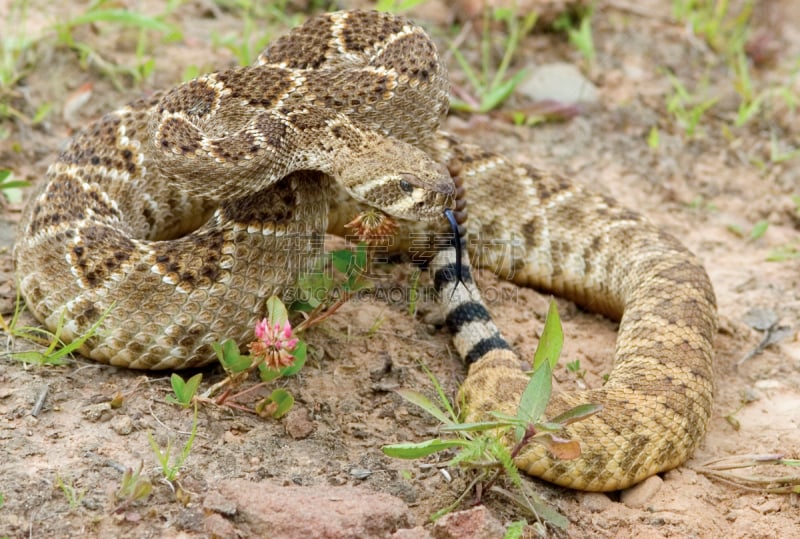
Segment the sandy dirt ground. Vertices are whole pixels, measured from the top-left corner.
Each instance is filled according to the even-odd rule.
[[[557,171],[616,198],[681,239],[704,262],[717,294],[720,328],[716,340],[716,398],[708,435],[693,458],[683,467],[665,474],[641,504],[625,503],[625,494],[587,494],[535,484],[569,520],[566,537],[669,537],[728,538],[791,537],[800,533],[798,495],[745,490],[699,473],[707,461],[737,455],[775,453],[800,458],[800,257],[768,260],[774,253],[800,250],[800,158],[774,158],[800,146],[798,111],[777,103],[744,127],[733,126],[738,104],[733,74],[705,42],[673,19],[667,2],[600,2],[592,20],[596,59],[589,65],[561,33],[538,31],[524,38],[516,65],[522,68],[559,61],[577,65],[598,89],[598,100],[569,121],[517,128],[500,115],[450,115],[446,128],[521,161]],[[421,363],[432,370],[448,391],[454,392],[465,373],[445,332],[409,315],[406,302],[366,297],[348,304],[327,322],[305,335],[313,351],[300,376],[281,382],[297,399],[289,419],[265,420],[225,408],[201,407],[198,418],[198,435],[180,476],[181,500],[162,481],[147,435],[182,446],[191,427],[191,413],[166,403],[169,377],[97,365],[79,357],[60,367],[25,365],[5,353],[0,361],[0,537],[201,537],[210,535],[204,498],[224,479],[235,478],[305,486],[353,485],[394,495],[408,505],[412,525],[425,525],[431,513],[455,500],[467,479],[456,469],[450,482],[427,461],[400,461],[384,457],[380,448],[386,444],[437,436],[437,423],[392,392],[401,386],[434,395]],[[100,71],[98,57],[82,63],[75,51],[44,38],[33,51],[30,71],[15,89],[13,104],[30,117],[42,102],[54,106],[44,121],[35,125],[20,119],[3,119],[0,141],[0,168],[13,169],[15,178],[38,182],[65,139],[83,124],[139,95],[180,81],[189,66],[202,72],[234,64],[237,59],[213,36],[242,36],[242,12],[207,1],[184,2],[166,19],[182,30],[180,41],[150,40],[157,48],[154,72],[136,86],[123,76],[119,87]],[[556,375],[558,390],[601,385],[613,355],[616,324],[559,300],[565,328],[565,350]],[[776,48],[769,61],[750,72],[758,88],[781,85],[798,98],[800,85],[792,76],[800,67],[800,5],[790,0],[758,1],[751,29]],[[532,357],[550,296],[508,284],[483,271],[477,275],[499,325],[522,355]],[[99,24],[76,27],[74,36],[100,54],[104,62],[134,63],[137,32]],[[674,73],[692,92],[720,98],[690,138],[666,107],[674,88],[667,73]],[[0,216],[0,289],[6,321],[13,311],[14,283],[10,251],[22,203],[4,204]],[[114,497],[126,468],[140,465],[155,487],[151,496],[120,511]],[[33,36],[88,9],[85,2],[66,1],[41,13],[31,5],[22,33]],[[431,2],[416,14],[444,49],[457,32],[447,27],[458,7]],[[390,269],[377,288],[406,287],[413,267],[401,263]],[[764,320],[784,329],[782,339],[739,364],[765,337]],[[488,496],[487,506],[504,525],[522,516],[501,499]],[[161,13],[160,2],[112,2],[148,14]],[[24,26],[7,18],[10,2],[0,5],[6,36]],[[461,46],[476,62],[477,36],[469,34]],[[454,83],[467,85],[457,63],[449,57]],[[581,378],[566,369],[565,363],[578,360],[585,372]],[[760,220],[769,223],[765,233],[752,239],[749,233]],[[206,369],[204,384],[223,378],[218,369]],[[30,342],[9,340],[9,351],[30,349]],[[30,413],[46,387],[46,397],[36,418]],[[257,24],[254,36],[283,30]],[[660,136],[657,149],[647,144],[654,127]],[[517,95],[505,108],[521,107],[525,97]],[[107,406],[114,396],[122,396],[120,408]],[[777,473],[762,467],[748,474]],[[432,303],[423,301],[420,311],[431,311]]]

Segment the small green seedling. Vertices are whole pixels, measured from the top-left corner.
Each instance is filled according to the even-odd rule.
[[[716,0],[712,1],[700,0],[673,0],[673,16],[680,21],[686,22],[693,32],[704,39],[715,50],[726,54],[730,54],[743,47],[747,35],[748,25],[754,6],[754,0],[747,0],[741,4],[741,10],[736,13],[731,10],[730,0]]]
[[[120,486],[115,494],[116,513],[122,512],[136,501],[145,499],[152,493],[152,484],[149,479],[141,475],[143,464],[140,460],[138,469],[127,468],[123,475]]]
[[[513,59],[518,51],[521,40],[535,25],[538,15],[534,12],[522,17],[510,8],[487,8],[484,13],[481,40],[481,70],[474,69],[454,44],[450,50],[470,84],[474,95],[462,90],[458,99],[453,99],[450,106],[453,110],[484,113],[494,110],[509,98],[515,89],[527,75],[527,71],[521,69],[509,77],[508,73]],[[505,27],[502,40],[503,55],[499,63],[495,66],[492,53],[492,23],[502,23]]]
[[[749,241],[754,241],[761,238],[766,232],[769,226],[769,221],[765,220],[760,220],[754,224],[751,230],[749,237]]]
[[[21,189],[30,185],[26,180],[14,180],[12,170],[0,169],[0,191],[9,203],[20,203],[22,200],[22,193]]]
[[[223,35],[216,33],[212,33],[212,42],[215,47],[221,47],[231,52],[235,57],[239,65],[251,65],[255,61],[258,54],[268,45],[277,30],[294,27],[302,21],[306,14],[296,12],[289,4],[291,0],[275,0],[268,2],[249,0],[215,0],[218,4],[222,5],[242,22],[241,27],[235,32]],[[306,12],[315,9],[315,0]]]
[[[692,137],[699,133],[699,126],[703,117],[718,101],[719,97],[714,97],[703,99],[691,94],[680,80],[672,74],[667,74],[668,77],[673,87],[673,92],[667,99],[666,107],[668,112],[674,116],[679,126],[682,127],[687,136]]]
[[[263,417],[281,418],[292,406],[295,400],[285,389],[276,389],[267,397],[259,401],[252,410],[237,403],[236,398],[264,387],[278,378],[296,375],[304,367],[307,357],[307,344],[292,336],[292,329],[288,319],[288,311],[279,298],[272,296],[266,301],[267,318],[257,324],[256,333],[257,340],[250,344],[251,355],[242,354],[234,340],[228,340],[212,345],[222,366],[228,374],[224,380],[214,385],[203,395],[202,400],[207,400],[219,390],[225,387],[225,391],[213,401],[218,405],[223,405],[256,413]],[[250,377],[250,373],[259,370],[261,382],[236,393],[235,389]]]
[[[794,260],[800,258],[800,245],[795,245],[790,244],[782,246],[773,249],[768,255],[766,260],[772,262],[781,262],[789,260]]]
[[[70,479],[65,481],[60,475],[56,475],[56,486],[61,489],[67,500],[71,508],[75,509],[79,506],[85,494],[85,491],[80,491],[75,487],[74,482]]]
[[[513,522],[507,526],[503,539],[522,539],[525,528],[528,524],[526,520],[519,520]]]
[[[659,131],[657,126],[652,126],[648,134],[647,141],[648,147],[652,150],[658,150],[660,143],[660,138]]]
[[[346,249],[333,251],[312,271],[300,276],[297,283],[298,299],[291,303],[290,309],[295,312],[307,312],[307,318],[296,328],[296,332],[302,332],[332,316],[337,310],[359,292],[373,287],[373,283],[365,277],[370,275],[372,260],[369,246],[364,242],[360,242],[354,251]]]
[[[583,380],[586,373],[586,369],[582,369],[580,360],[577,359],[573,361],[566,363],[566,367],[568,371],[576,375],[577,378]]]
[[[51,333],[43,328],[24,326],[20,327],[16,324],[21,311],[19,293],[18,289],[17,305],[12,320],[9,324],[2,320],[2,328],[10,335],[41,344],[43,336],[50,341],[45,351],[35,350],[11,353],[11,357],[21,362],[42,365],[60,365],[64,364],[68,355],[76,351],[90,338],[94,335],[114,305],[113,303],[84,334],[65,345],[59,338],[63,329],[65,317],[65,310],[61,315],[55,332]]]
[[[255,407],[256,413],[262,417],[270,417],[278,419],[287,413],[292,407],[294,403],[294,398],[287,390],[279,388],[272,391],[270,396],[258,402]]]
[[[577,49],[587,62],[589,66],[592,66],[596,57],[596,50],[594,45],[592,28],[591,23],[592,13],[589,9],[586,13],[582,14],[577,25],[576,25],[569,14],[563,14],[556,19],[553,24],[554,29],[566,32],[570,43]]]
[[[212,343],[212,346],[221,364],[226,371],[232,374],[240,373],[248,369],[252,364],[252,358],[246,355],[241,354],[238,346],[235,341],[229,339],[219,343]]]
[[[177,7],[176,2],[170,1],[163,13],[157,16],[151,16],[129,9],[103,9],[104,2],[94,2],[87,11],[73,18],[57,22],[54,26],[58,42],[78,53],[80,61],[84,66],[92,65],[108,76],[116,86],[121,87],[120,76],[129,76],[136,84],[146,79],[152,74],[155,67],[155,56],[147,52],[150,47],[149,37],[150,33],[159,33],[165,42],[177,41],[183,37],[179,28],[164,19]],[[138,31],[135,49],[136,59],[134,66],[119,65],[106,59],[88,43],[75,39],[74,32],[77,27],[91,25],[97,27],[110,26],[118,28],[128,28]]]
[[[233,53],[239,65],[246,66],[254,63],[258,54],[265,48],[270,41],[272,36],[268,33],[262,31],[261,27],[248,12],[245,12],[242,19],[243,23],[241,29],[235,33],[223,36],[216,33],[212,34],[212,42],[215,47],[221,47],[228,50]],[[254,37],[257,35],[261,37]]]
[[[178,404],[185,408],[190,407],[195,397],[197,390],[202,379],[202,373],[195,374],[187,381],[174,372],[171,376],[171,386],[175,395],[167,395],[166,401],[172,404]]]
[[[197,431],[197,406],[195,405],[192,427],[190,435],[183,447],[180,454],[175,457],[172,454],[172,439],[169,440],[166,447],[162,450],[156,441],[151,432],[148,432],[148,438],[152,449],[161,468],[162,476],[168,483],[172,484],[177,479],[184,464],[190,454]]]
[[[781,163],[795,158],[800,157],[800,148],[786,150],[782,149],[775,133],[771,133],[770,156],[770,161],[773,163]]]
[[[18,89],[19,84],[35,67],[38,61],[41,48],[38,46],[47,33],[34,33],[27,27],[29,1],[17,1],[4,3],[9,7],[3,11],[3,30],[0,34],[0,121],[12,118],[28,125],[35,125],[41,123],[52,108],[52,102],[37,105],[32,117],[24,110],[32,103],[27,103],[27,93]],[[9,133],[5,126],[0,126],[0,140],[7,138]]]

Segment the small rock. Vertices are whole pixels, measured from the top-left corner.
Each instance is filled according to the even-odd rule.
[[[226,516],[232,516],[236,514],[236,505],[235,501],[226,498],[216,491],[210,491],[205,497],[203,501],[203,508],[207,510],[222,514]]]
[[[87,420],[91,422],[104,422],[110,420],[112,416],[112,411],[109,402],[103,402],[101,403],[89,405],[81,409],[81,415]]]
[[[743,316],[743,320],[747,325],[756,330],[765,331],[777,324],[779,320],[778,314],[772,309],[766,308],[755,307],[748,310]]]
[[[370,476],[373,472],[371,470],[363,468],[352,468],[349,473],[354,478],[363,480]]]
[[[308,411],[304,408],[291,410],[284,420],[284,426],[287,434],[294,439],[303,439],[309,436],[314,431],[315,427],[314,422],[309,419]]]
[[[604,511],[614,503],[606,494],[593,492],[589,492],[585,493],[582,493],[580,497],[580,503],[581,507],[588,510],[593,513],[598,513]]]
[[[182,508],[172,519],[172,524],[174,528],[185,532],[193,532],[196,534],[200,534],[204,532],[206,528],[205,519],[205,515],[203,509],[195,505],[196,506]]]
[[[620,498],[621,502],[629,507],[634,508],[643,507],[661,488],[663,484],[661,477],[655,475],[650,477],[638,484],[628,489],[622,491]]]
[[[566,104],[585,103],[596,103],[598,99],[598,91],[596,86],[590,81],[584,77],[578,68],[571,64],[562,62],[555,62],[534,67],[529,76],[518,86],[517,91],[521,94],[526,96],[535,102],[551,100]]]
[[[665,473],[663,477],[664,482],[677,481],[681,482],[685,484],[693,485],[698,483],[700,476],[694,471],[685,467],[679,467]]]
[[[353,539],[365,537],[386,537],[397,530],[411,525],[411,517],[407,505],[397,498],[388,494],[351,486],[333,487],[322,485],[308,486],[285,486],[272,482],[253,482],[241,479],[223,480],[219,485],[218,494],[222,499],[234,504],[236,508],[236,524],[254,537],[279,537],[287,539],[315,537],[323,537],[331,539]],[[213,501],[209,502],[207,495],[204,507]]]
[[[781,509],[781,499],[774,497],[769,499],[762,504],[754,507],[755,510],[762,514],[765,514],[779,512]]]
[[[233,538],[237,537],[233,524],[217,513],[212,513],[204,517],[204,529],[208,536],[214,538]]]
[[[503,537],[505,532],[504,528],[485,506],[479,506],[472,509],[448,514],[435,522],[432,532],[434,539],[492,539]]]
[[[417,526],[413,528],[400,529],[390,536],[390,539],[433,539],[431,535],[423,526]]]
[[[113,431],[122,436],[130,434],[134,428],[134,424],[132,419],[127,415],[119,415],[112,418],[111,423],[111,427]]]
[[[778,389],[785,387],[785,386],[781,381],[773,379],[767,379],[763,380],[759,380],[755,382],[755,388],[763,390]]]

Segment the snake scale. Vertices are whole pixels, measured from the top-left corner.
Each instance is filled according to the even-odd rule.
[[[438,130],[448,107],[448,80],[433,43],[420,27],[399,16],[354,10],[317,16],[271,44],[254,65],[217,72],[138,100],[95,121],[67,144],[23,213],[14,255],[21,292],[34,315],[52,331],[62,322],[62,340],[74,340],[105,314],[97,331],[79,350],[96,361],[140,369],[173,369],[204,365],[215,358],[210,344],[229,337],[247,343],[269,295],[285,293],[320,258],[324,231],[341,232],[357,201],[397,217],[416,221],[433,234],[442,229],[444,208],[454,207],[463,222],[463,187],[470,197],[468,235],[492,241],[469,241],[472,261],[518,283],[549,290],[621,322],[613,370],[603,388],[555,395],[546,413],[549,417],[579,403],[602,403],[601,413],[569,426],[565,435],[580,441],[583,453],[576,461],[556,461],[540,445],[527,446],[516,461],[524,471],[560,485],[585,490],[617,490],[686,461],[704,435],[712,404],[712,341],[716,325],[715,300],[709,280],[700,263],[679,242],[607,197],[590,193],[566,179],[515,163]],[[454,282],[455,252],[451,247],[436,254],[431,265],[457,349],[471,367],[461,389],[474,418],[490,410],[513,412],[527,380],[519,361],[492,322],[464,259],[463,286]]]

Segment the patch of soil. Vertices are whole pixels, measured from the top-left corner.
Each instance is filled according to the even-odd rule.
[[[592,21],[597,58],[588,71],[599,90],[600,102],[569,122],[517,128],[494,116],[449,117],[446,127],[460,135],[525,162],[558,171],[620,200],[682,240],[705,264],[716,290],[720,316],[715,407],[705,442],[685,466],[665,474],[652,495],[635,504],[623,495],[585,494],[539,484],[545,496],[570,518],[569,537],[790,537],[800,529],[797,496],[751,492],[708,478],[696,471],[708,460],[749,453],[780,453],[797,459],[800,445],[800,260],[766,261],[773,250],[797,242],[800,218],[790,196],[800,194],[800,159],[769,162],[771,137],[790,147],[798,143],[798,112],[789,110],[740,129],[723,129],[737,109],[726,101],[734,92],[722,65],[708,67],[713,53],[682,25],[671,21],[666,3],[601,1]],[[288,485],[358,485],[403,499],[417,525],[456,498],[468,480],[456,469],[450,482],[429,463],[390,460],[380,452],[384,444],[438,436],[437,423],[391,391],[404,386],[435,396],[421,365],[427,366],[452,395],[465,373],[445,333],[408,314],[406,302],[366,297],[345,305],[334,317],[306,336],[314,351],[300,375],[281,383],[296,397],[295,412],[280,422],[228,410],[202,406],[198,415],[198,434],[180,477],[183,504],[160,477],[148,435],[164,448],[171,439],[179,451],[191,430],[192,413],[165,403],[169,377],[97,365],[78,358],[63,367],[30,367],[5,356],[0,362],[0,495],[0,536],[202,537],[208,534],[202,500],[224,479],[268,480]],[[40,126],[6,120],[7,139],[0,141],[0,164],[36,184],[68,135],[79,126],[145,92],[176,83],[188,64],[204,70],[233,64],[231,52],[213,46],[212,34],[225,35],[242,27],[235,14],[207,1],[182,4],[169,19],[185,31],[182,41],[159,44],[155,73],[140,88],[120,90],[94,68],[82,69],[73,52],[63,48],[38,50],[36,63],[19,88],[29,104],[52,102],[53,114]],[[565,328],[565,351],[556,376],[559,390],[600,385],[613,357],[615,324],[559,300]],[[531,357],[546,313],[548,296],[501,281],[488,272],[477,273],[499,327],[523,356]],[[664,108],[671,86],[664,69],[698,84],[708,71],[714,75],[711,93],[723,97],[714,114],[701,121],[703,135],[687,138]],[[753,71],[759,81],[786,81],[788,59],[800,57],[800,37],[791,22],[800,19],[800,8],[789,0],[758,2],[755,30],[768,30],[782,45],[778,63]],[[558,61],[583,62],[560,34],[537,33],[523,41],[520,65]],[[80,38],[115,62],[133,62],[135,36],[87,25],[77,30]],[[10,251],[20,206],[6,206],[1,220],[0,290],[7,313],[14,296]],[[114,497],[125,469],[141,465],[155,486],[152,496],[117,513]],[[745,322],[754,307],[772,311],[790,334],[743,363],[737,364],[764,336]],[[412,267],[398,264],[378,284],[378,288],[406,287]],[[505,524],[520,517],[508,503],[489,497],[488,506]],[[82,2],[61,2],[48,13],[63,20],[86,8]],[[751,240],[731,232],[734,226],[747,231],[762,218],[770,223],[765,235]],[[116,3],[146,13],[159,13],[160,2]],[[658,149],[648,148],[647,137],[655,125],[661,134]],[[576,359],[586,372],[580,378],[563,366]],[[204,384],[222,379],[218,369],[204,370]],[[92,96],[80,107],[73,104],[90,83]],[[31,6],[29,25],[46,28]],[[444,28],[430,25],[444,51]],[[427,9],[452,10],[451,4],[431,2]],[[44,394],[44,405],[35,418],[30,411]],[[434,13],[428,18],[423,7],[416,18],[442,21]],[[434,309],[431,301],[421,301],[422,315]],[[453,79],[464,81],[456,63],[452,62]],[[119,408],[107,404],[115,396],[122,397]],[[32,345],[17,340],[15,351]]]

